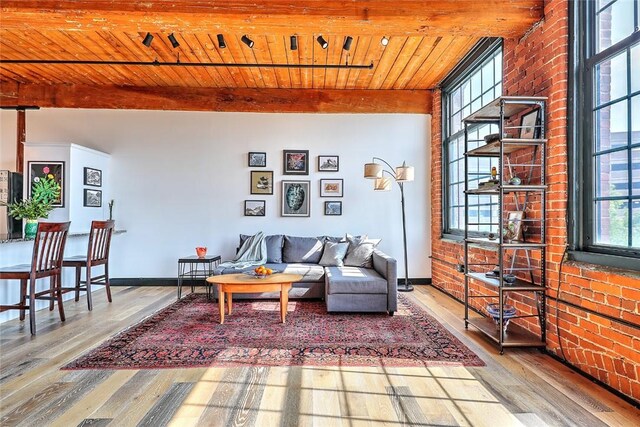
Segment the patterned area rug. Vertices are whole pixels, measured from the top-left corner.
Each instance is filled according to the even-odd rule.
[[[399,296],[399,308],[394,316],[383,314],[328,314],[323,301],[289,301],[286,324],[279,323],[279,301],[234,301],[232,316],[225,316],[225,325],[219,325],[218,305],[201,294],[190,294],[117,335],[98,347],[67,365],[62,369],[143,369],[254,365],[269,366],[313,365],[320,366],[424,366],[447,365],[484,366],[484,362],[425,311],[402,295]]]

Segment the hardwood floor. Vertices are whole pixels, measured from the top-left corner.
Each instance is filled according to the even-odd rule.
[[[502,356],[476,332],[464,330],[461,305],[429,286],[419,286],[410,296],[418,301],[483,359],[488,366],[477,368],[454,367],[406,368],[301,367],[262,367],[144,370],[60,371],[61,366],[118,332],[174,301],[175,289],[166,287],[114,288],[113,304],[107,304],[103,290],[94,294],[94,310],[87,313],[85,300],[65,303],[66,323],[60,323],[56,311],[37,312],[38,336],[30,337],[28,322],[11,321],[0,324],[0,426],[192,426],[349,426],[372,425],[401,426],[513,425],[640,426],[640,411],[561,364],[535,350],[510,349]]]

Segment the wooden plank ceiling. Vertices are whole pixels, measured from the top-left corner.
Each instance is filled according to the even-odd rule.
[[[408,0],[330,1],[236,0],[232,1],[162,0],[139,2],[125,0],[31,1],[2,0],[0,24],[0,60],[158,61],[164,63],[195,63],[258,64],[373,65],[372,69],[195,67],[124,65],[36,64],[0,64],[0,104],[98,108],[157,108],[235,111],[353,111],[378,110],[405,112],[424,112],[428,94],[482,36],[512,37],[521,35],[542,17],[543,0],[499,1],[495,0],[421,1]],[[339,107],[316,107],[323,93],[330,94],[331,102]],[[273,97],[291,98],[290,102],[274,102],[273,108],[264,105]],[[141,43],[148,31],[155,37],[149,48]],[[315,40],[320,34],[328,41],[328,48],[323,50]],[[118,100],[100,101],[110,91],[119,94]],[[290,35],[297,35],[298,50],[290,50]],[[174,49],[166,37],[172,33],[181,45]],[[346,36],[354,38],[350,51],[342,49]],[[255,42],[252,49],[240,41],[245,34]],[[216,34],[224,34],[226,49],[219,46]],[[379,43],[384,36],[390,41],[386,47]],[[255,97],[261,104],[248,102],[246,97]],[[176,99],[185,98],[182,108]],[[235,103],[241,95],[245,102]]]

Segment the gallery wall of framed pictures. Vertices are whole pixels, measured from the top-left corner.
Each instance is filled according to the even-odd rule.
[[[289,176],[309,176],[313,160],[308,150],[283,149],[282,154],[282,179],[278,187],[280,192],[280,217],[310,217],[312,209],[313,187],[311,180],[285,179]],[[273,170],[266,170],[256,169],[249,172],[250,195],[256,195],[273,196],[276,185],[275,174]],[[318,197],[335,198],[342,198],[344,194],[344,180],[340,178],[323,178],[316,181],[319,185]],[[317,173],[335,173],[340,171],[339,155],[330,154],[316,156]],[[266,217],[266,200],[245,199],[244,204],[244,216],[257,217]],[[251,151],[247,153],[247,168],[267,168],[267,152]],[[326,201],[323,206],[324,216],[337,216],[342,215],[342,201]]]
[[[94,188],[83,188],[83,206],[86,207],[98,208],[102,207],[102,191]],[[83,183],[85,186],[96,187],[102,187],[102,170],[90,167],[84,167],[83,172]]]

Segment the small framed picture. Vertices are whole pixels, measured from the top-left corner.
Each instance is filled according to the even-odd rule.
[[[537,109],[526,114],[521,117],[520,130],[520,139],[535,139],[540,138],[541,133],[540,116],[540,111],[541,110]]]
[[[264,194],[273,195],[273,171],[251,171],[251,185],[250,194]]]
[[[87,167],[84,167],[84,185],[99,187],[103,186],[102,185],[102,171],[100,170]]]
[[[506,227],[504,231],[504,236],[506,240],[514,240],[519,241],[522,237],[522,221],[524,217],[524,211],[509,211],[507,214],[507,223]]]
[[[310,181],[286,181],[282,180],[282,198],[281,215],[284,217],[310,217],[310,202],[311,198],[310,189]]]
[[[84,189],[84,207],[102,207],[102,190]]]
[[[266,167],[266,153],[264,152],[249,152],[248,155],[248,166],[251,167]]]
[[[337,216],[342,215],[342,202],[340,201],[325,201],[325,210],[324,214],[328,216],[336,215]]]
[[[266,204],[265,200],[245,200],[244,205],[244,216],[265,216]]]
[[[318,158],[318,172],[339,172],[339,156],[335,155],[319,155]]]
[[[309,150],[283,150],[283,175],[309,175]]]
[[[41,179],[53,179],[60,187],[60,195],[52,204],[53,207],[64,207],[65,193],[65,178],[64,173],[65,165],[65,161],[28,161],[27,169],[29,174],[28,197],[31,197],[33,185]]]
[[[320,197],[343,197],[343,179],[320,179]]]

